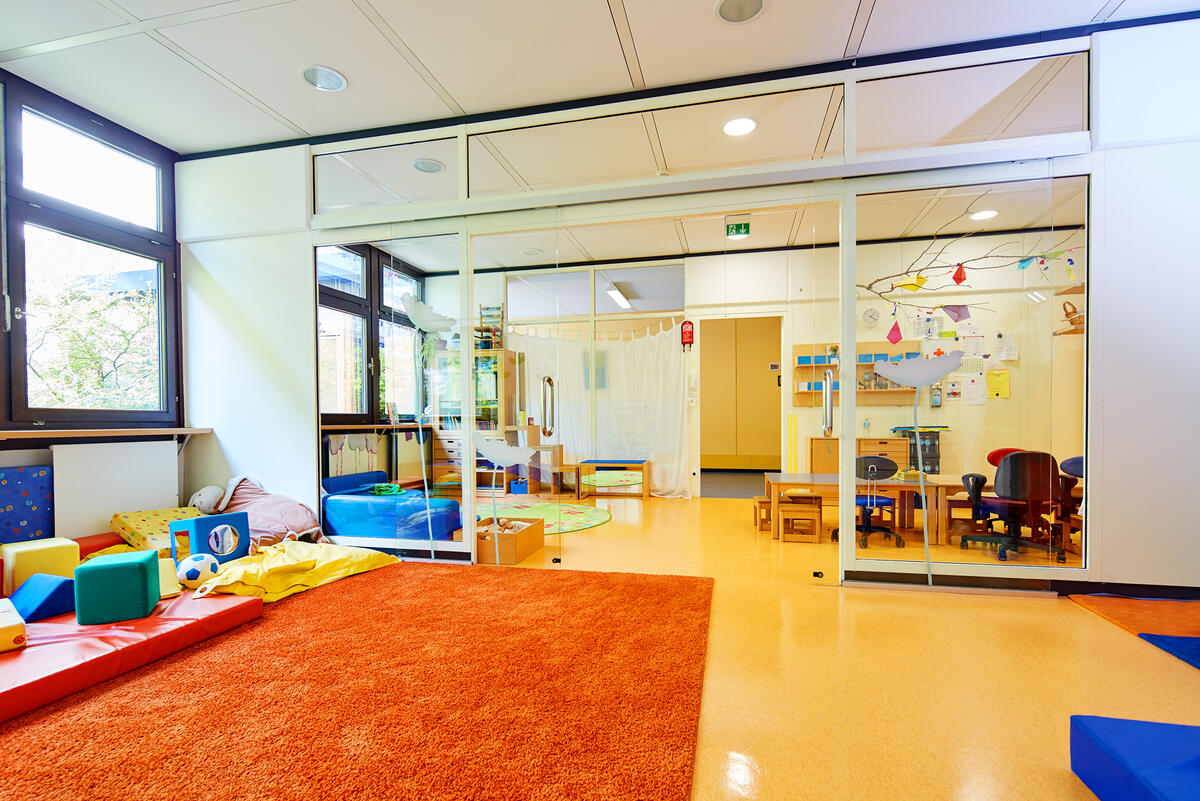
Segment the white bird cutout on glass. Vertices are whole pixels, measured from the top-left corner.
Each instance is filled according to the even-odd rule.
[[[896,362],[877,361],[873,368],[877,374],[904,386],[919,388],[931,385],[959,368],[964,354],[960,349],[944,355],[928,359],[906,359]]]
[[[405,312],[417,327],[426,332],[440,334],[447,334],[455,327],[456,321],[452,318],[436,312],[428,305],[418,300],[413,295],[406,295],[401,302]]]
[[[527,464],[535,451],[527,447],[509,445],[498,439],[486,436],[477,431],[472,439],[478,451],[492,464],[504,467],[508,467]]]

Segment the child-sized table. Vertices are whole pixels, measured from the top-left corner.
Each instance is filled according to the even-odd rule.
[[[578,465],[576,482],[577,492],[577,497],[581,499],[591,496],[600,497],[637,497],[625,492],[601,491],[590,487],[585,491],[584,477],[596,473],[598,468],[617,470],[636,471],[640,472],[642,477],[641,485],[642,489],[641,498],[649,498],[650,480],[650,462],[646,460],[625,460],[591,459],[582,461]]]

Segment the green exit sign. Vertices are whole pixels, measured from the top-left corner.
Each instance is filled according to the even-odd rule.
[[[744,238],[749,236],[750,230],[750,226],[749,222],[741,222],[737,223],[726,223],[726,234],[727,238]]]

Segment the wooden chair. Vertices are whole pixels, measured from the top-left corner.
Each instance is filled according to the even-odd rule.
[[[769,531],[771,528],[770,505],[770,498],[763,496],[756,496],[752,499],[753,503],[753,522],[757,531]]]
[[[794,495],[790,497],[791,502],[779,506],[781,538],[785,542],[800,542],[819,543],[821,539],[823,512],[821,496],[815,494],[810,496]]]

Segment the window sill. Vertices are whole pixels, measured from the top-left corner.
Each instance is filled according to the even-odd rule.
[[[37,440],[86,438],[90,439],[144,437],[207,434],[214,433],[212,428],[156,428],[84,429],[48,429],[0,430],[0,440],[11,440],[26,439]]]

